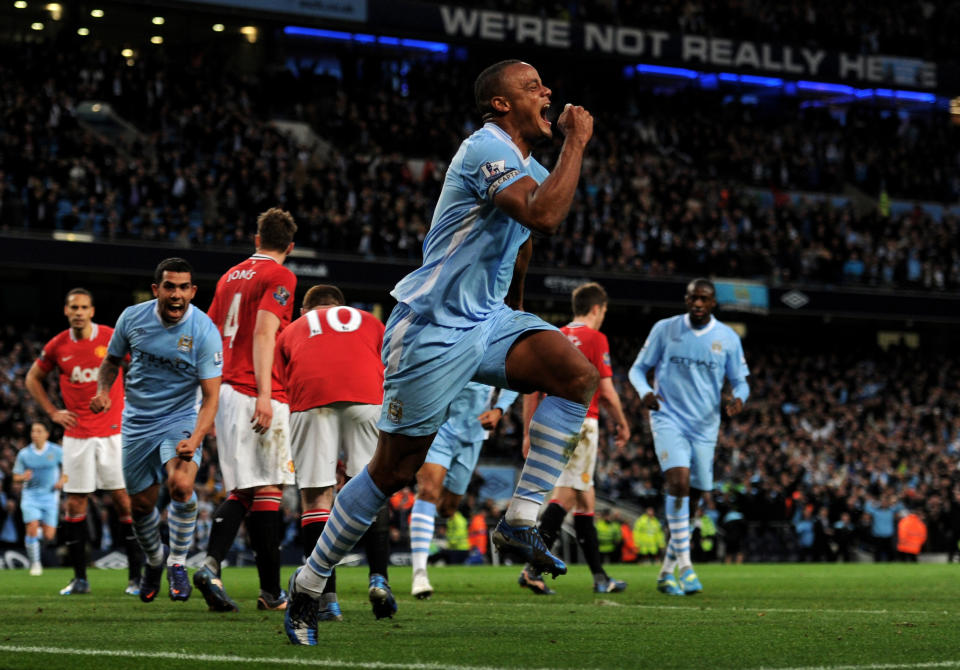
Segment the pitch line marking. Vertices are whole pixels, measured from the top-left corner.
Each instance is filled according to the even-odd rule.
[[[828,614],[849,615],[854,614],[877,615],[940,615],[952,616],[956,614],[945,610],[912,610],[814,609],[786,608],[694,606],[670,605],[652,605],[621,603],[605,599],[599,599],[591,603],[563,603],[563,606],[592,606],[597,603],[635,609],[706,612],[782,613],[787,614]],[[473,605],[486,605],[482,603],[459,602],[429,599],[430,604],[461,607]],[[539,602],[529,603],[499,603],[498,606],[507,607],[534,607],[541,608],[545,606]]]
[[[101,657],[110,657],[178,660],[223,663],[247,663],[283,665],[289,666],[358,668],[364,670],[507,670],[491,666],[475,666],[453,665],[442,663],[402,663],[364,662],[325,658],[307,659],[292,657],[248,657],[225,655],[194,654],[171,652],[146,652],[125,650],[75,649],[55,647],[0,645],[0,652],[28,654],[50,654]],[[548,669],[530,669],[534,670],[550,670]]]
[[[790,668],[768,667],[763,667],[756,670],[914,670],[948,668],[955,668],[960,667],[960,660],[953,661],[929,662],[895,664],[874,664],[852,665],[812,666],[803,666]]]

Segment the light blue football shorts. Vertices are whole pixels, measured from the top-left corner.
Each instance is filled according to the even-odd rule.
[[[153,485],[161,482],[166,478],[165,464],[172,459],[177,457],[176,447],[179,442],[191,435],[195,427],[195,418],[176,420],[163,426],[161,430],[151,434],[131,438],[126,435],[122,435],[122,467],[127,492],[131,495],[141,492]],[[199,468],[202,458],[202,447],[196,450],[192,459]]]
[[[46,526],[54,528],[58,526],[59,516],[59,493],[28,494],[24,492],[21,496],[20,506],[24,524],[37,521]]]
[[[378,426],[382,431],[414,436],[435,434],[446,418],[447,409],[457,394],[471,380],[502,388],[510,388],[506,378],[505,361],[510,348],[519,337],[530,332],[558,329],[534,314],[513,310],[503,304],[484,320],[471,328],[456,328],[437,325],[418,315],[402,302],[394,308],[387,322],[381,359],[385,367],[384,396],[381,415]]]
[[[690,487],[704,491],[710,491],[713,487],[713,462],[716,443],[716,439],[699,439],[691,438],[678,428],[673,421],[659,416],[657,412],[651,412],[651,426],[656,454],[663,473],[675,467],[690,468]]]
[[[466,492],[480,455],[483,444],[482,441],[474,443],[461,441],[453,431],[448,429],[445,422],[440,428],[427,454],[425,462],[439,465],[448,471],[442,484],[445,489],[457,495],[462,495]]]

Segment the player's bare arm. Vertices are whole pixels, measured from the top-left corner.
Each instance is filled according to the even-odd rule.
[[[529,262],[532,256],[532,245],[533,241],[530,237],[519,249],[515,263],[512,281],[504,301],[511,309],[523,311],[524,284]]]
[[[619,447],[625,446],[629,439],[631,433],[629,424],[623,411],[621,402],[612,382],[612,378],[607,377],[601,379],[598,386],[599,396],[599,400],[610,414],[614,420],[616,432],[615,445]]]
[[[15,484],[30,481],[32,478],[33,473],[31,469],[27,469],[21,474],[13,473],[13,481]]]
[[[504,412],[499,408],[493,408],[480,414],[477,418],[481,425],[486,430],[494,430],[497,426],[502,418]]]
[[[108,354],[104,359],[99,369],[98,375],[97,392],[90,402],[90,408],[92,412],[97,413],[103,412],[109,410],[111,405],[110,391],[119,374],[123,361],[119,358]]]
[[[266,310],[258,310],[253,337],[253,360],[254,374],[258,391],[254,414],[251,418],[251,425],[254,431],[261,434],[266,433],[271,424],[273,415],[271,402],[272,390],[272,374],[276,337],[280,324],[280,319],[274,314]]]
[[[71,428],[77,425],[77,414],[67,409],[58,409],[49,398],[44,385],[44,381],[49,373],[41,368],[35,361],[26,375],[25,385],[29,393],[51,420],[65,428]]]
[[[555,167],[548,177],[540,184],[530,177],[524,177],[494,195],[494,204],[512,218],[530,229],[547,234],[553,234],[566,217],[572,204],[580,174],[584,150],[593,133],[593,116],[581,106],[567,105],[557,121],[558,127],[565,133],[565,140]]]
[[[725,405],[726,412],[728,416],[732,417],[738,414],[742,411],[743,407],[743,402],[739,397],[735,397],[728,401]]]
[[[221,377],[200,380],[201,402],[194,430],[190,437],[180,441],[176,448],[177,457],[185,461],[190,461],[201,444],[205,436],[213,431],[214,421],[218,405]]]

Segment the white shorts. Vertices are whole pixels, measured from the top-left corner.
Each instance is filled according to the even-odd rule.
[[[293,463],[290,453],[290,412],[287,404],[272,400],[273,417],[269,430],[263,436],[252,429],[251,420],[255,410],[256,398],[240,393],[228,384],[221,384],[218,409],[215,420],[219,463],[225,490],[247,489],[255,487],[294,484]]]
[[[337,461],[342,449],[347,477],[354,477],[369,463],[376,449],[379,435],[377,424],[381,411],[381,405],[372,405],[347,402],[337,402],[329,405],[291,414],[291,449],[295,465],[297,485],[300,489],[335,486]]]
[[[87,494],[99,490],[111,491],[125,488],[122,467],[122,444],[121,433],[104,437],[77,438],[63,436],[63,472],[66,478],[63,488],[64,493]]]
[[[594,418],[586,418],[581,429],[580,439],[570,459],[558,479],[555,486],[571,488],[581,491],[586,491],[594,486],[594,474],[596,462],[598,445],[598,420]]]

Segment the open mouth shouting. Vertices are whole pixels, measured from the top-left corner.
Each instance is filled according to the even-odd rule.
[[[539,113],[541,124],[545,126],[549,132],[552,124],[548,117],[549,112],[550,108],[550,102],[546,102],[541,108]]]

